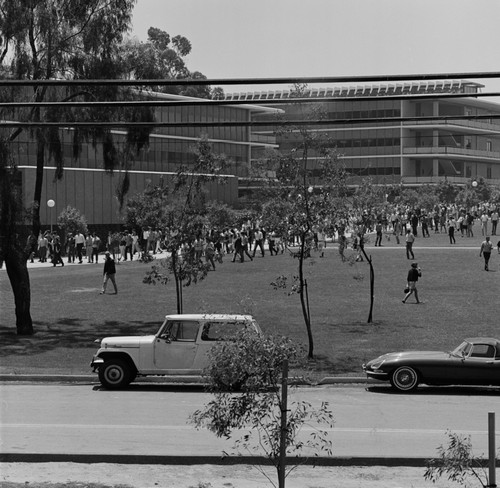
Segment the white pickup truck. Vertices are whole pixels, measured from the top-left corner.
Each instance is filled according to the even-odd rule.
[[[229,339],[244,329],[251,329],[260,334],[260,327],[251,315],[217,314],[183,314],[181,315],[167,315],[156,335],[142,336],[129,336],[107,337],[101,340],[101,344],[91,363],[94,372],[98,372],[99,379],[102,385],[110,390],[126,387],[139,376],[157,375],[198,375],[208,364],[208,352],[216,341]]]

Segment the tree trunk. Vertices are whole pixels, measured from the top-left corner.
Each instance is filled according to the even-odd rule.
[[[308,349],[308,358],[313,360],[314,356],[314,345],[309,311],[306,300],[305,295],[305,286],[306,286],[303,273],[303,265],[305,257],[304,255],[305,251],[305,235],[301,236],[300,250],[298,258],[299,260],[299,292],[302,310],[307,332],[309,346]]]
[[[17,335],[33,335],[34,331],[32,319],[30,313],[31,296],[29,276],[27,266],[27,260],[25,254],[22,250],[12,246],[6,254],[5,259],[6,270],[10,281],[14,296],[16,320]]]
[[[278,478],[279,488],[285,488],[286,472],[286,465],[287,443],[288,434],[287,423],[288,401],[288,361],[286,358],[283,362],[281,398],[280,405],[281,414],[280,437],[279,459],[278,468]]]
[[[183,306],[182,299],[182,281],[179,277],[177,268],[178,262],[177,249],[171,252],[172,266],[173,271],[176,290],[177,313],[182,315],[182,304]]]
[[[37,141],[37,164],[35,186],[33,200],[32,227],[33,235],[38,236],[41,227],[40,216],[41,197],[43,184],[45,156],[45,143],[42,134],[38,134]]]
[[[369,265],[370,269],[370,307],[369,314],[367,322],[372,324],[373,320],[373,315],[374,295],[374,279],[375,281],[374,272],[374,268],[372,262],[372,258],[367,255],[363,247],[361,249]]]

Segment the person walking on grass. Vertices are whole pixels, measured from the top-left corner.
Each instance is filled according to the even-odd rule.
[[[60,265],[64,266],[64,263],[61,256],[62,249],[59,236],[55,236],[53,239],[52,250],[52,263],[54,268],[58,264],[62,264]]]
[[[491,235],[496,235],[497,227],[499,218],[499,214],[497,210],[496,209],[492,212],[491,216],[492,230]]]
[[[206,238],[205,251],[205,259],[206,263],[210,263],[214,271],[216,270],[214,258],[215,256],[215,246],[213,242],[210,238]]]
[[[455,237],[455,232],[456,228],[454,218],[453,220],[453,217],[448,220],[448,233],[450,244],[455,244],[456,242],[454,235]]]
[[[115,290],[115,294],[118,294],[118,291],[115,279],[116,271],[115,261],[111,256],[109,251],[105,251],[105,258],[103,276],[103,282],[102,289],[100,294],[105,294],[108,281],[111,280]]]
[[[487,272],[489,270],[488,265],[489,267],[489,261],[491,256],[492,248],[493,250],[493,245],[490,240],[490,237],[486,237],[486,240],[482,242],[480,250],[480,257],[483,256],[484,258],[484,268]]]
[[[383,237],[382,230],[383,232],[382,222],[379,220],[376,225],[375,228],[376,232],[375,247],[380,246],[382,246],[381,241],[382,243],[382,235]]]
[[[94,232],[92,236],[92,263],[95,256],[95,261],[96,265],[98,263],[98,259],[101,242],[101,240],[99,236]]]
[[[258,228],[255,231],[254,237],[255,239],[254,244],[253,253],[252,257],[255,257],[257,248],[259,248],[261,253],[262,258],[263,257],[265,256],[264,245],[264,236],[262,231]]]
[[[85,236],[82,234],[80,230],[76,233],[75,237],[76,255],[78,259],[79,264],[82,264],[83,260],[83,248],[85,244]]]
[[[234,241],[233,245],[234,249],[234,253],[232,261],[233,263],[235,262],[237,257],[239,257],[240,262],[244,262],[244,258],[242,244],[241,234],[239,233],[238,233],[235,240]]]
[[[406,229],[406,236],[405,240],[406,242],[406,253],[407,259],[416,259],[415,258],[413,251],[413,244],[415,240],[415,236],[410,229]],[[410,257],[411,254],[411,258]]]
[[[406,300],[413,294],[415,295],[416,303],[419,304],[420,302],[417,289],[416,284],[418,280],[421,276],[421,270],[418,266],[418,263],[412,263],[409,271],[407,277],[407,285],[408,291],[405,297],[402,301],[402,303],[406,303]]]

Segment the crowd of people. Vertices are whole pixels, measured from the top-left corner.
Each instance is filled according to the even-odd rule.
[[[375,234],[375,246],[382,246],[382,238],[384,234],[393,235],[398,245],[403,237],[407,245],[409,259],[412,253],[412,245],[420,230],[421,238],[430,238],[432,234],[447,234],[451,245],[456,244],[456,235],[467,238],[474,237],[475,225],[479,224],[480,231],[482,236],[496,236],[497,232],[500,210],[498,206],[493,204],[484,204],[484,205],[468,209],[460,208],[455,205],[439,206],[430,211],[417,208],[401,207],[395,206],[387,211],[381,212],[377,215],[366,212],[356,217],[356,234],[355,239],[360,239],[361,235],[367,232]]]
[[[363,250],[368,234],[374,234],[376,247],[383,246],[383,236],[389,239],[393,237],[399,245],[404,240],[407,259],[414,259],[413,246],[416,237],[429,238],[434,234],[447,234],[450,245],[456,244],[456,236],[467,238],[473,237],[478,225],[482,236],[497,236],[499,213],[498,206],[486,204],[466,210],[455,205],[440,206],[428,211],[401,206],[394,206],[378,213],[366,211],[343,220],[336,227],[333,235],[331,230],[314,227],[306,236],[306,254],[316,249],[323,258],[327,239],[338,243],[340,258],[345,259],[345,250],[350,246],[357,251],[356,260],[363,261]],[[37,252],[40,263],[49,261],[55,266],[64,265],[63,256],[67,258],[68,263],[98,263],[100,253],[107,250],[115,261],[132,261],[150,254],[154,255],[169,250],[170,231],[147,227],[139,231],[135,230],[114,233],[110,231],[104,241],[95,233],[68,233],[62,245],[60,235],[48,231],[39,235]],[[205,229],[191,240],[183,243],[179,251],[183,259],[205,260],[215,270],[217,262],[222,263],[225,255],[233,262],[245,263],[245,259],[252,261],[258,254],[262,257],[281,254],[299,243],[299,237],[290,234],[282,235],[273,231],[269,231],[258,222],[248,221],[240,226],[222,229]],[[500,253],[500,240],[496,245]]]
[[[88,263],[98,263],[99,258],[99,254],[102,250],[102,243],[100,237],[95,233],[85,235],[80,232],[74,234],[70,232],[67,234],[63,246],[60,236],[55,232],[47,231],[43,233],[41,231],[37,240],[37,252],[31,254],[30,259],[33,263],[37,254],[40,263],[44,263],[50,261],[54,267],[60,264],[64,266],[63,256],[67,257],[67,263],[77,263],[82,264],[85,257]]]

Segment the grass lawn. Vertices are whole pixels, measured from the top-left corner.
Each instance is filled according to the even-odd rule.
[[[396,245],[393,238],[384,241],[384,246],[375,248],[370,242],[365,250],[372,256],[375,270],[375,300],[372,325],[367,323],[369,308],[369,267],[365,261],[351,265],[341,262],[336,244],[328,244],[325,257],[305,261],[314,339],[315,360],[311,365],[318,375],[361,374],[361,363],[382,353],[399,350],[451,350],[465,337],[482,335],[500,337],[500,256],[494,248],[488,274],[483,268],[483,260],[479,258],[480,236],[469,239],[457,236],[456,248],[449,248],[447,235],[432,234],[428,239],[417,238],[414,255],[424,273],[418,287],[422,305],[401,302],[410,262],[405,255],[404,244]],[[79,374],[90,373],[89,363],[97,347],[93,340],[112,335],[140,335],[155,333],[166,313],[175,313],[176,306],[174,285],[154,286],[142,284],[142,278],[151,265],[134,262],[121,263],[117,267],[118,295],[99,295],[103,264],[68,265],[54,268],[50,265],[36,266],[30,269],[32,293],[32,312],[36,334],[30,338],[16,336],[13,296],[5,269],[0,271],[0,373],[46,373]],[[250,313],[254,315],[265,332],[286,335],[307,346],[307,339],[298,296],[275,290],[269,284],[279,275],[291,275],[297,271],[297,261],[286,254],[274,257],[255,258],[253,262],[231,263],[228,258],[202,282],[184,289],[184,312]],[[495,246],[499,238],[492,237]]]

